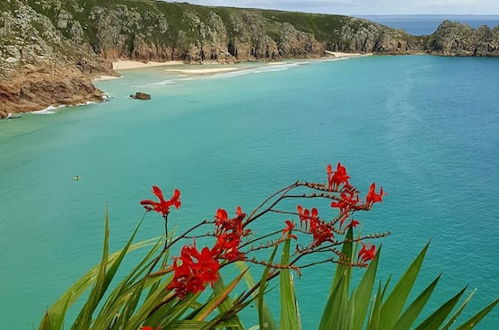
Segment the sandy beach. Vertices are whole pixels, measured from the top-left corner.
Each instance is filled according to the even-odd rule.
[[[125,60],[119,60],[114,62],[113,63],[113,69],[116,70],[137,69],[141,68],[145,68],[161,66],[176,65],[181,65],[185,63],[182,61],[178,61],[156,62],[148,62],[146,63],[137,61]]]
[[[100,81],[108,80],[112,80],[122,78],[119,76],[110,76],[105,75],[92,79],[93,82]]]
[[[326,49],[325,53],[329,55],[331,55],[337,58],[352,57],[356,57],[361,56],[370,55],[372,54],[353,53],[337,52],[327,51]]]
[[[240,70],[242,68],[236,67],[221,67],[217,68],[199,68],[189,69],[191,68],[183,69],[167,69],[164,71],[171,72],[190,74],[207,74],[214,73],[227,72]]]
[[[167,66],[186,65],[183,61],[152,62],[143,63],[145,62],[126,60],[120,60],[113,62],[113,69],[116,70],[140,69],[161,66]],[[227,72],[239,70],[242,68],[236,67],[228,67],[220,63],[220,67],[216,68],[184,68],[166,69],[167,72],[172,72],[190,74],[205,74]],[[336,58],[346,58],[370,55],[368,54],[336,52],[326,51],[327,54]],[[268,62],[267,65],[280,65],[287,64],[287,62],[281,61],[276,62]],[[103,80],[116,79],[116,77],[106,76],[101,77],[94,80]]]

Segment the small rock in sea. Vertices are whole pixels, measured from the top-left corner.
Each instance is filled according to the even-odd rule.
[[[151,95],[150,95],[146,93],[141,92],[137,92],[135,95],[131,95],[132,98],[142,100],[149,100],[151,99]]]

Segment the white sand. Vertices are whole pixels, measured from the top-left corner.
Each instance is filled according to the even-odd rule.
[[[240,68],[236,67],[221,67],[219,68],[214,68],[194,69],[166,69],[167,72],[173,72],[191,74],[200,74],[213,73],[226,72],[240,70]]]
[[[331,55],[338,58],[347,57],[354,57],[368,55],[370,54],[352,53],[336,52],[328,51],[324,51],[329,55]]]
[[[288,64],[290,63],[281,61],[279,62],[268,62],[267,65],[281,65]]]
[[[156,62],[151,62],[145,63],[137,61],[122,60],[118,60],[118,61],[113,62],[113,69],[116,70],[134,69],[160,66],[175,65],[181,65],[185,63],[181,61]]]
[[[122,78],[118,76],[108,76],[104,75],[93,79],[91,80],[93,81],[99,81],[110,80]]]

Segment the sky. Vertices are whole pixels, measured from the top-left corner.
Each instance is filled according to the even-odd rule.
[[[219,6],[262,8],[321,13],[328,13],[352,15],[415,14],[447,14],[451,15],[472,14],[499,15],[499,0],[242,0],[238,1],[228,0],[188,0],[188,3]]]

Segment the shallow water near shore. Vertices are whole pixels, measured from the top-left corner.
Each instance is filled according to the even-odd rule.
[[[183,208],[171,214],[172,224],[184,229],[202,219],[212,217],[219,206],[232,211],[238,204],[248,211],[272,192],[297,180],[324,181],[326,163],[340,161],[347,165],[354,184],[364,192],[372,181],[382,185],[388,193],[383,204],[360,216],[363,233],[391,231],[392,235],[384,240],[380,275],[385,280],[391,272],[397,278],[427,241],[432,241],[417,289],[421,290],[440,273],[444,274],[435,294],[437,303],[442,303],[467,284],[479,289],[461,320],[499,296],[499,264],[496,259],[499,248],[499,58],[449,58],[430,56],[373,56],[342,61],[306,62],[296,61],[280,66],[245,64],[245,70],[200,76],[180,75],[166,72],[159,68],[123,71],[124,78],[96,83],[111,97],[108,102],[58,110],[50,115],[28,114],[17,120],[0,122],[0,320],[12,329],[26,329],[39,322],[45,309],[76,279],[100,259],[104,208],[109,203],[111,222],[111,249],[116,250],[124,244],[143,213],[138,200],[151,197],[150,188],[153,183],[168,191],[176,187],[182,191]],[[329,289],[332,266],[325,265],[304,271],[297,285],[304,330],[316,328]],[[162,234],[162,220],[151,213],[144,223],[139,240]],[[495,309],[478,329],[496,329],[499,322],[499,309]],[[137,91],[151,93],[152,101],[131,100],[128,95]],[[261,223],[258,230],[281,228],[284,219]],[[250,316],[254,308],[245,313],[247,327],[254,325]],[[78,183],[72,179],[76,174],[82,177]]]

